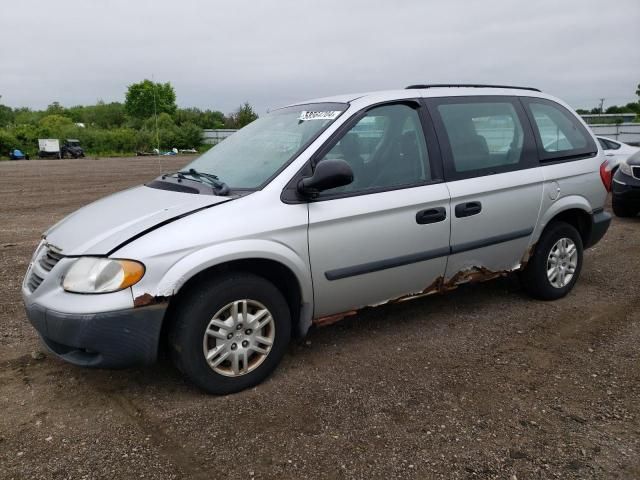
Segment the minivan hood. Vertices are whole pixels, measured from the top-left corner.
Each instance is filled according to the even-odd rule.
[[[105,255],[134,236],[138,235],[155,226],[200,209],[231,200],[231,197],[186,193],[162,190],[144,186],[138,186],[106,197],[84,207],[71,214],[49,229],[45,234],[47,243],[60,250],[63,255]]]

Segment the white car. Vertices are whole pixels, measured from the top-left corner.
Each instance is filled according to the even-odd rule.
[[[620,163],[624,161],[637,152],[640,151],[640,147],[635,147],[621,142],[604,137],[596,136],[597,139],[604,151],[607,161],[608,170],[612,172],[612,176],[615,173]]]

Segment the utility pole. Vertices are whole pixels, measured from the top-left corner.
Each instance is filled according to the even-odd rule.
[[[606,98],[600,98],[600,114],[603,114],[603,106],[605,99]]]

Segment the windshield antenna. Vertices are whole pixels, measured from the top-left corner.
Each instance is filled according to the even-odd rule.
[[[156,93],[156,86],[154,78],[154,74],[152,72],[153,99],[154,111],[155,124],[156,134],[156,146],[158,153],[158,163],[159,173],[162,173],[161,159],[159,139],[158,119],[157,116]]]

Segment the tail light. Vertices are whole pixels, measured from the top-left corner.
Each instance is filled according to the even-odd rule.
[[[612,184],[612,173],[608,166],[608,162],[606,161],[601,164],[600,169],[600,174],[602,182],[607,192],[611,192]]]

